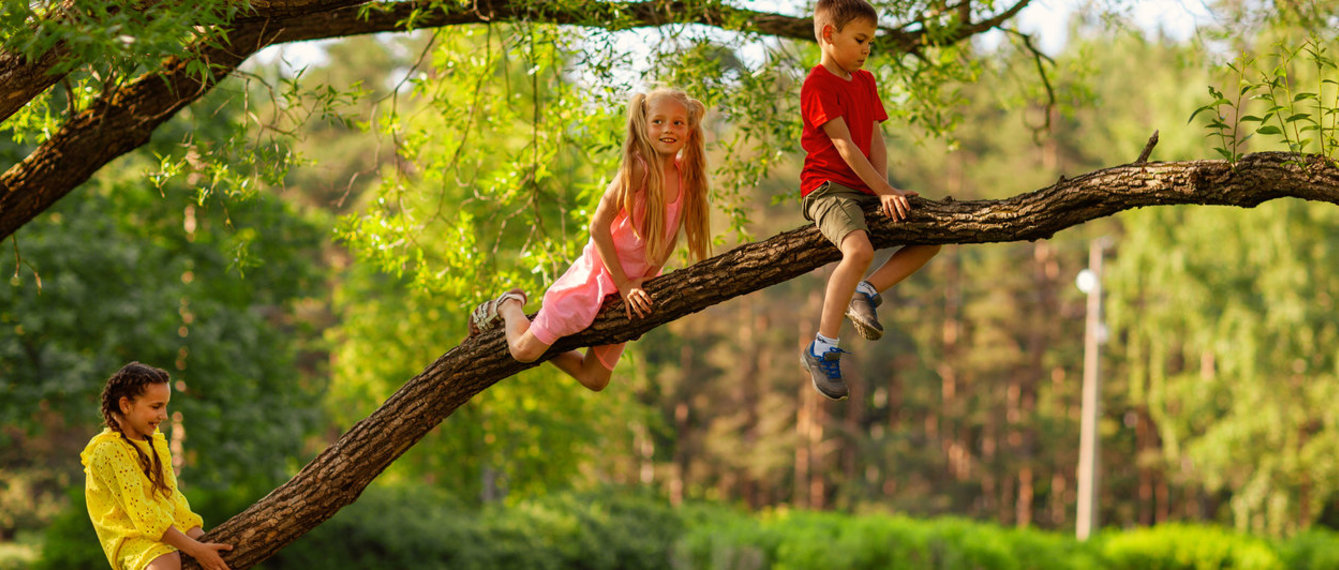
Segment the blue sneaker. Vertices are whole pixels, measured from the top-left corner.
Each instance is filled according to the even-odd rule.
[[[849,352],[836,348],[830,348],[820,356],[813,351],[815,345],[812,341],[809,346],[803,349],[801,355],[801,361],[810,374],[815,388],[828,399],[841,400],[848,397],[848,389],[842,378],[839,363],[840,356]]]

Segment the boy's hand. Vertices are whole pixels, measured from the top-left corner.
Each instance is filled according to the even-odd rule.
[[[904,191],[889,187],[892,193],[880,194],[879,196],[883,213],[891,218],[895,221],[904,221],[909,214],[910,210],[910,204],[906,197],[919,195],[913,191]]]

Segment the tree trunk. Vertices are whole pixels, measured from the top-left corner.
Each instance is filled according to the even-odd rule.
[[[1280,153],[1251,154],[1234,166],[1222,161],[1132,164],[1101,170],[1036,191],[999,201],[931,201],[913,197],[913,212],[905,222],[895,223],[872,211],[869,217],[872,238],[878,249],[902,244],[971,243],[1044,239],[1063,229],[1127,209],[1154,205],[1207,204],[1252,207],[1266,200],[1288,196],[1339,204],[1339,169],[1325,159],[1310,157],[1301,165],[1294,156]],[[285,483],[252,506],[213,529],[206,539],[236,546],[223,558],[236,570],[250,568],[310,530],[356,499],[378,474],[462,404],[496,382],[540,363],[520,364],[509,357],[501,330],[467,339],[441,356]],[[750,243],[645,283],[658,309],[644,320],[628,321],[620,297],[610,296],[590,329],[558,340],[544,358],[572,349],[635,340],[647,331],[724,301],[794,278],[837,259],[840,252],[809,225],[754,243]],[[192,560],[184,568],[199,568]],[[804,374],[796,364],[797,379]]]

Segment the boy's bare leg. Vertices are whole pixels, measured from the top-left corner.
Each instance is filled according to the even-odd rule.
[[[903,280],[921,268],[940,251],[941,245],[909,245],[901,248],[865,279],[879,292],[885,291]]]
[[[605,367],[591,349],[584,354],[576,350],[569,351],[559,354],[549,361],[571,376],[588,389],[598,392],[606,388],[611,379],[612,371]]]
[[[820,320],[819,333],[829,338],[838,338],[846,309],[857,286],[873,258],[873,250],[866,231],[858,230],[849,233],[843,239],[839,248],[843,256],[830,277],[825,291],[824,302]]]

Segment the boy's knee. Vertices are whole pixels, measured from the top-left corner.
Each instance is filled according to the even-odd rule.
[[[855,262],[867,264],[873,259],[874,250],[866,232],[862,231],[853,231],[843,238],[840,248],[844,259],[848,259]]]

